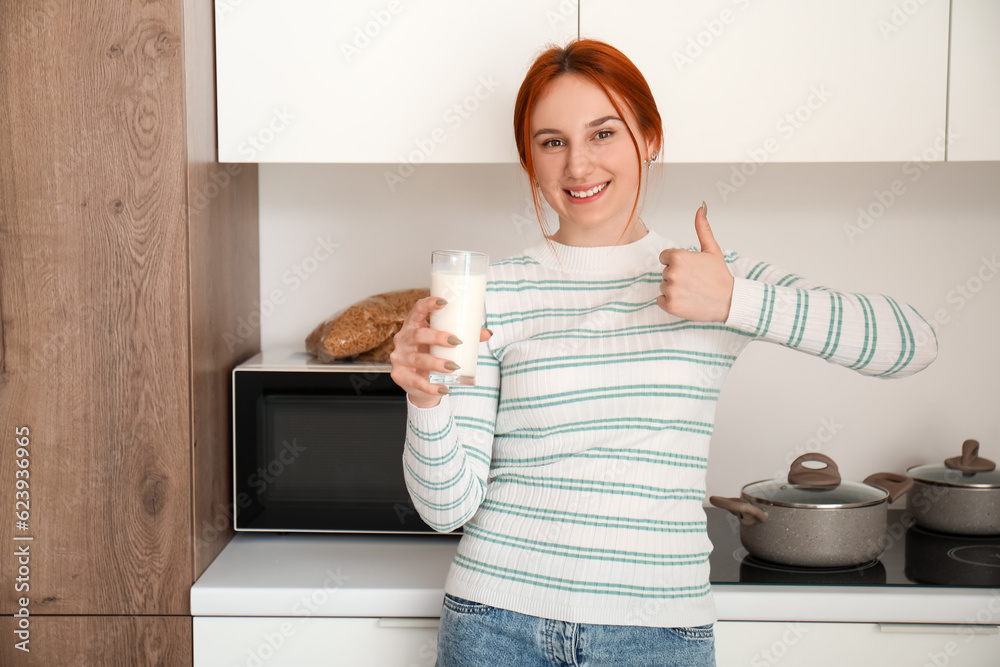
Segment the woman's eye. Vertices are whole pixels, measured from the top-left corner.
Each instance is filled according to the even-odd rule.
[[[601,130],[596,134],[596,138],[601,139],[606,139],[611,137],[615,132],[611,130]]]
[[[558,139],[551,139],[542,143],[542,147],[556,147],[561,145],[564,143]]]

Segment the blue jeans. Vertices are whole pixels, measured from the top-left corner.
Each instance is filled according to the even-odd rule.
[[[438,640],[437,667],[715,667],[713,625],[687,628],[662,628],[574,623],[550,620],[493,607],[446,594],[443,605]]]

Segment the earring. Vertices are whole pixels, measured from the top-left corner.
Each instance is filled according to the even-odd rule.
[[[655,152],[654,152],[650,158],[650,159],[646,161],[647,169],[651,169],[653,161],[654,163],[657,158],[658,154],[659,153]]]

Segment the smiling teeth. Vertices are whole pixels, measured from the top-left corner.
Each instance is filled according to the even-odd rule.
[[[576,198],[584,198],[592,196],[601,191],[609,184],[605,183],[586,191],[568,191],[570,195]]]

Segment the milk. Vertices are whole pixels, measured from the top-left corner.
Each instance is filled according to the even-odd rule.
[[[431,295],[447,300],[448,304],[432,313],[430,319],[431,328],[447,332],[458,337],[464,343],[455,347],[431,346],[430,353],[437,357],[452,361],[460,366],[460,370],[449,374],[431,373],[431,382],[449,384],[473,384],[476,371],[481,327],[484,322],[484,306],[486,279],[485,274],[468,274],[458,271],[432,271],[430,291]]]

